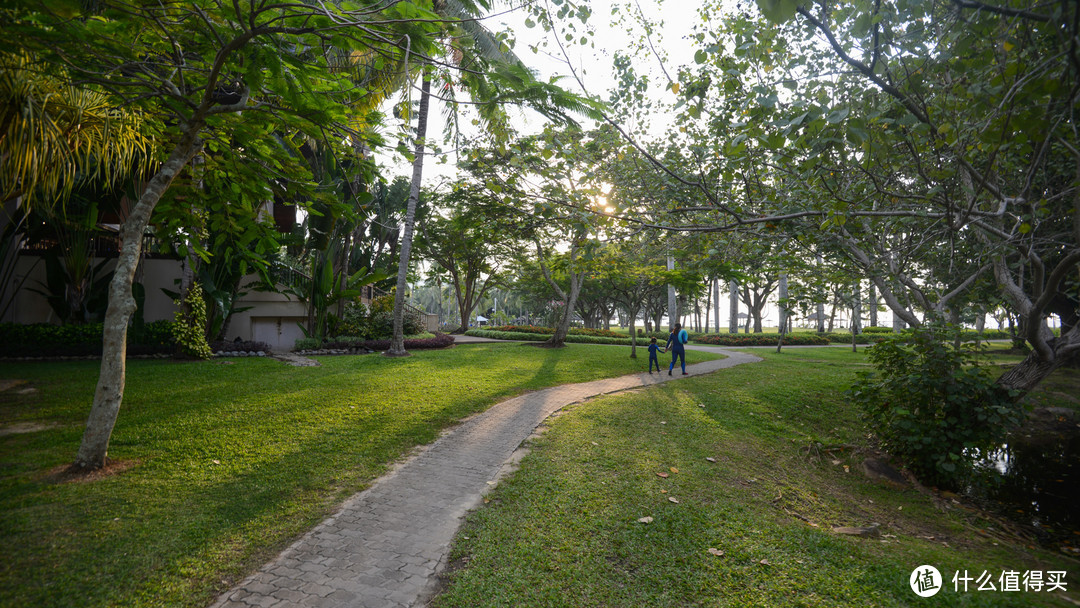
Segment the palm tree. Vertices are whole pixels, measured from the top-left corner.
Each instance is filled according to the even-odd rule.
[[[448,62],[455,65],[461,87],[470,93],[486,131],[493,136],[498,144],[505,144],[513,133],[505,108],[507,104],[527,105],[552,120],[577,125],[569,113],[573,112],[596,116],[598,105],[589,100],[572,94],[552,84],[539,82],[519,58],[500,44],[495,36],[480,23],[481,9],[491,10],[491,3],[487,1],[435,0],[435,10],[447,18],[445,33]],[[395,295],[394,328],[391,346],[384,354],[388,356],[406,356],[403,328],[404,298],[416,209],[421,187],[432,80],[435,64],[425,59],[425,69],[421,75],[420,96],[414,147],[412,180],[406,213]],[[453,108],[455,90],[448,75],[440,92]]]
[[[142,125],[138,115],[116,108],[102,92],[73,86],[62,72],[53,71],[24,52],[0,53],[0,202],[6,211],[1,218],[9,218],[8,210],[17,206],[16,199],[26,206],[39,201],[50,203],[69,195],[78,182],[116,184],[127,178],[135,168],[144,168],[151,140],[140,131]],[[1,233],[7,225],[0,225]]]

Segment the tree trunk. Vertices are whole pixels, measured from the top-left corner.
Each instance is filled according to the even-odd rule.
[[[387,356],[409,356],[404,346],[403,320],[405,291],[413,237],[416,209],[419,200],[425,151],[425,144],[430,96],[430,79],[426,74],[422,80],[418,119],[410,193],[407,204],[404,232],[400,248],[400,255],[393,315],[393,334],[390,348],[383,354]]]
[[[894,311],[892,317],[893,332],[898,333],[904,330],[906,325],[905,321]]]
[[[704,325],[703,330],[705,334],[709,334],[709,325],[710,321],[709,317],[709,313],[712,306],[712,298],[711,281],[706,285],[707,289],[706,292],[707,294],[704,309]]]
[[[878,327],[878,301],[876,287],[872,281],[869,286],[869,323],[871,327]]]
[[[668,303],[668,311],[669,327],[673,326],[678,320],[678,308],[675,287],[670,284],[667,285]],[[674,270],[674,260],[673,256],[669,254],[667,257],[667,268],[670,272]]]
[[[122,245],[109,289],[109,302],[103,327],[103,349],[100,372],[94,399],[74,465],[82,469],[98,469],[106,464],[108,446],[122,402],[126,378],[126,338],[129,323],[136,307],[132,291],[132,282],[139,262],[144,234],[154,208],[175,177],[201,148],[202,143],[197,136],[202,127],[201,122],[192,121],[168,159],[149,182],[137,203],[133,206],[124,222],[121,233]]]
[[[561,347],[565,346],[565,340],[568,334],[569,326],[572,320],[574,305],[580,292],[582,284],[584,280],[584,273],[569,272],[570,280],[571,283],[566,305],[559,323],[553,336],[546,341],[545,345],[552,347]]]
[[[1050,341],[1053,357],[1047,360],[1040,355],[1038,350],[1032,350],[1023,361],[999,377],[997,384],[1007,390],[1016,392],[1014,399],[1020,399],[1058,368],[1069,363],[1080,355],[1080,327],[1073,327],[1070,331]]]
[[[714,325],[718,334],[720,333],[720,305],[719,282],[719,278],[714,278],[712,286],[713,296]]]
[[[780,353],[783,344],[787,326],[788,316],[786,305],[786,301],[789,297],[788,290],[788,278],[786,272],[779,275],[778,287],[779,309],[778,313],[779,321],[779,328],[778,326],[779,337],[777,347],[777,353]]]
[[[628,310],[629,322],[629,328],[631,340],[631,351],[630,358],[636,359],[636,346],[637,346],[635,322],[638,311],[636,310]]]
[[[853,334],[858,334],[862,333],[861,319],[862,315],[862,311],[861,288],[859,284],[855,284],[852,294],[853,296],[851,329]]]
[[[729,281],[729,334],[737,334],[739,330],[739,324],[738,320],[739,308],[738,283],[734,280]]]

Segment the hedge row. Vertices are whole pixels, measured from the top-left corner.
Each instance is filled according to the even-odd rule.
[[[44,323],[32,324],[0,323],[0,357],[26,357],[101,356],[103,348],[103,323],[56,325]],[[173,323],[164,320],[145,324],[137,331],[129,330],[127,351],[129,355],[144,355],[170,353],[175,349],[171,328]]]
[[[0,358],[27,357],[68,357],[101,356],[103,349],[103,323],[56,325],[43,323],[35,324],[0,323]],[[129,329],[128,336],[127,355],[140,356],[159,354],[172,354],[177,350],[172,330],[173,322],[166,320],[160,320]],[[211,345],[213,351],[270,352],[270,346],[263,342],[225,342],[216,342]]]
[[[963,330],[960,335],[966,340],[994,340],[1011,339],[1009,332],[1005,330],[989,329],[982,332],[971,330]],[[884,338],[895,335],[895,331],[879,331],[883,328],[872,328],[876,331],[866,331],[856,336],[856,343],[861,344],[872,344]],[[850,331],[835,331],[823,334],[811,334],[825,336],[833,343],[851,343],[852,337]]]
[[[486,327],[481,331],[496,331],[517,333],[553,335],[556,332],[554,328],[536,326],[512,325],[506,325],[504,326],[494,326]],[[627,338],[627,335],[609,330],[585,328],[578,328],[574,327],[569,329],[569,334],[573,335],[603,337],[614,338]]]
[[[691,341],[703,344],[734,346],[775,345],[780,337],[778,333],[743,334],[725,334],[691,335]],[[847,331],[835,331],[824,333],[799,332],[786,334],[784,345],[852,344],[852,334]],[[963,338],[969,340],[979,338],[983,340],[1009,339],[1010,335],[1005,330],[987,330],[981,333],[971,330],[962,331]],[[893,335],[891,328],[888,332],[878,331],[862,333],[855,336],[855,344],[871,345]]]
[[[329,341],[323,344],[317,348],[332,350],[383,351],[388,350],[391,345],[391,339],[367,340],[359,340]],[[406,350],[437,349],[452,346],[454,342],[454,337],[437,331],[434,338],[405,339],[404,344]]]
[[[779,339],[779,334],[759,333],[761,334],[722,334],[706,335],[692,338],[692,342],[709,345],[734,346],[775,346]],[[830,345],[829,339],[817,334],[787,334],[784,338],[784,344],[789,346],[806,345]]]
[[[481,329],[472,329],[467,331],[465,335],[504,340],[531,341],[542,342],[550,338],[550,334],[502,331]],[[581,335],[570,334],[565,341],[569,343],[607,344],[628,346],[632,343],[629,337],[612,337]],[[638,345],[647,344],[648,340],[638,339]]]

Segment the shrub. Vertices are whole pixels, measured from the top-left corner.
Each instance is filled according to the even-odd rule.
[[[322,344],[322,341],[318,338],[312,337],[298,338],[294,344],[294,349],[298,351],[305,350],[311,350],[319,348]]]
[[[48,357],[71,356],[100,356],[102,352],[103,336],[103,323],[61,325],[0,323],[0,357]],[[172,321],[162,320],[144,324],[141,334],[129,333],[128,355],[143,355],[174,352],[175,346],[172,336]]]
[[[870,429],[879,439],[883,447],[900,458],[919,476],[930,482],[955,488],[962,483],[971,469],[976,454],[991,449],[1001,442],[1009,429],[1020,423],[1023,408],[1014,401],[1014,396],[995,384],[990,374],[979,366],[977,360],[978,346],[964,341],[958,350],[952,343],[958,332],[941,326],[928,325],[885,340],[870,349],[868,356],[877,371],[861,372],[849,393],[853,401],[860,406]]]
[[[346,340],[338,339],[320,344],[316,341],[312,344],[305,339],[297,340],[296,350],[312,350],[321,348],[332,349],[384,351],[390,348],[391,339],[372,340],[355,338]],[[412,350],[445,348],[454,345],[454,337],[437,331],[433,338],[424,338],[406,339],[404,343],[406,350]]]
[[[554,332],[546,334],[484,329],[470,329],[465,335],[506,340],[533,341],[537,342],[546,341]],[[614,337],[585,335],[569,334],[564,342],[573,343],[604,344],[630,346],[632,341],[628,336]],[[647,341],[639,338],[637,342],[639,346],[647,345]]]
[[[703,335],[691,338],[693,342],[702,344],[738,347],[755,346],[776,346],[779,339],[779,334],[771,334],[762,333],[758,334],[721,334]],[[831,343],[826,337],[816,334],[796,333],[784,335],[784,345],[826,345]]]
[[[206,315],[206,304],[203,298],[203,292],[198,283],[193,283],[182,300],[173,300],[179,309],[175,314],[175,320],[172,326],[174,340],[180,352],[186,356],[202,359],[208,359],[214,355],[205,337]]]
[[[356,336],[368,340],[390,338],[393,334],[393,318],[394,294],[388,294],[373,299],[369,306],[359,302],[352,302],[347,305],[343,317],[334,323],[332,334],[342,336]],[[416,311],[406,307],[403,318],[404,335],[422,334],[425,330],[422,319]]]
[[[216,341],[210,344],[212,352],[247,352],[251,353],[262,352],[267,353],[272,351],[270,345],[264,342],[258,341]]]

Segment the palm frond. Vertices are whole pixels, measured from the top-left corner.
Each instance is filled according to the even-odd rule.
[[[28,205],[39,200],[50,202],[67,197],[80,179],[116,184],[133,174],[147,171],[152,158],[153,139],[141,133],[142,122],[137,114],[114,107],[105,93],[72,86],[59,74],[49,73],[26,53],[0,53],[0,197],[2,201],[21,195]]]

